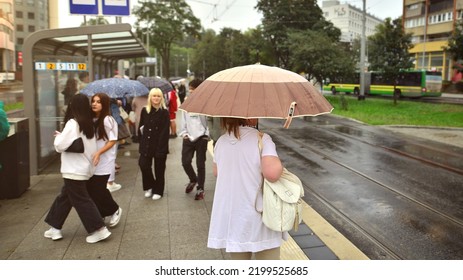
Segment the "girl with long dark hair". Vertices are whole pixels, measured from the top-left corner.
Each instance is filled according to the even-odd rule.
[[[106,227],[95,204],[88,194],[86,186],[87,180],[92,177],[95,169],[93,162],[93,156],[96,152],[97,148],[89,100],[85,95],[79,94],[72,97],[65,116],[65,125],[62,133],[55,131],[55,136],[54,145],[57,152],[61,153],[61,171],[64,182],[61,192],[56,198],[49,211],[45,220],[51,227],[49,230],[45,231],[44,236],[53,240],[57,240],[63,238],[61,230],[64,223],[72,208],[74,207],[89,235],[85,240],[89,243],[94,243],[108,238],[111,234]],[[66,152],[76,138],[82,138],[84,146],[84,153]]]
[[[103,218],[108,217],[109,228],[118,225],[122,212],[122,210],[114,200],[110,192],[107,188],[107,182],[111,173],[115,168],[115,161],[117,153],[117,146],[116,146],[118,131],[117,121],[111,116],[110,107],[110,97],[104,93],[96,93],[91,99],[91,104],[94,120],[97,143],[97,151],[93,157],[93,162],[96,167],[94,174],[87,183],[87,190],[97,207],[100,213]]]

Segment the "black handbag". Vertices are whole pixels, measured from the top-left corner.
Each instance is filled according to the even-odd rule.
[[[83,141],[81,137],[75,139],[71,145],[65,150],[65,152],[76,153],[84,153],[84,146]]]

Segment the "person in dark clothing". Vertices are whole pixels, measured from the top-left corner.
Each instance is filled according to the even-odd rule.
[[[181,103],[183,103],[185,99],[186,95],[186,88],[183,81],[182,83],[181,81],[181,83],[178,89],[178,95]]]
[[[162,91],[157,88],[153,88],[149,93],[146,107],[142,109],[138,131],[139,139],[139,164],[142,175],[142,185],[145,192],[145,197],[152,197],[153,200],[158,200],[163,196],[165,184],[165,174],[167,155],[169,152],[169,145],[168,147],[169,137],[170,121],[169,112],[166,107],[164,97]],[[152,165],[154,157],[154,175],[153,177]]]

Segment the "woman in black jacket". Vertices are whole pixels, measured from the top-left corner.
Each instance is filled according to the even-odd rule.
[[[169,146],[168,148],[170,123],[169,112],[166,107],[162,91],[158,88],[154,88],[149,92],[147,105],[142,109],[138,131],[139,139],[139,164],[142,174],[142,183],[146,198],[150,197],[154,200],[160,199],[163,195],[165,184],[165,174],[167,154],[169,153]],[[152,167],[153,157],[154,159],[154,177]]]

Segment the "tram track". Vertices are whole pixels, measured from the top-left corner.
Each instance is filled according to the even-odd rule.
[[[368,232],[368,230],[363,227],[358,223],[351,219],[341,211],[340,211],[325,198],[314,189],[308,185],[304,183],[303,185],[304,189],[309,190],[312,196],[316,199],[339,218],[343,220],[343,222],[347,224],[354,229],[375,246],[384,252],[388,259],[392,259],[399,260],[403,259],[403,257],[397,254],[389,247],[374,236]]]
[[[436,208],[430,204],[422,201],[392,185],[383,182],[353,167],[338,160],[333,156],[315,147],[309,146],[306,142],[299,139],[289,138],[287,134],[278,129],[272,130],[271,134],[277,138],[278,146],[283,145],[287,151],[286,154],[295,155],[300,159],[311,161],[306,155],[308,151],[348,171],[351,177],[360,177],[370,182],[377,188],[381,188],[390,193],[396,200],[406,201],[407,207],[419,208],[433,216],[440,220],[446,224],[453,224],[452,228],[456,228],[463,229],[463,221],[444,212]],[[377,233],[373,232],[366,225],[366,227],[332,203],[320,192],[310,184],[303,181],[305,187],[310,193],[311,198],[315,199],[345,224],[347,224],[365,239],[382,252],[387,259],[407,259],[408,257],[396,251],[394,245],[388,244],[388,240],[377,236]],[[351,141],[355,141],[364,145],[368,145],[375,149],[381,149],[386,152],[408,158],[434,167],[443,168],[447,170],[462,175],[461,169],[448,168],[444,165],[427,160],[422,160],[415,156],[411,155],[383,146],[374,144],[340,132],[332,129],[328,129],[324,128],[323,130],[338,137],[347,138]],[[293,147],[304,147],[303,151]],[[322,128],[310,127],[316,130]]]
[[[445,219],[463,228],[463,221],[452,217],[441,211],[434,208],[430,205],[422,202],[405,193],[400,191],[393,187],[383,183],[366,174],[359,171],[337,160],[325,153],[319,151],[310,147],[306,147],[313,152],[317,154],[348,170],[349,170],[353,173],[366,179],[385,189],[394,193],[428,210],[431,211]],[[376,147],[382,148],[384,147],[377,146]],[[297,153],[294,149],[293,151]],[[414,158],[413,156],[409,158]],[[372,144],[366,143],[370,145]]]

